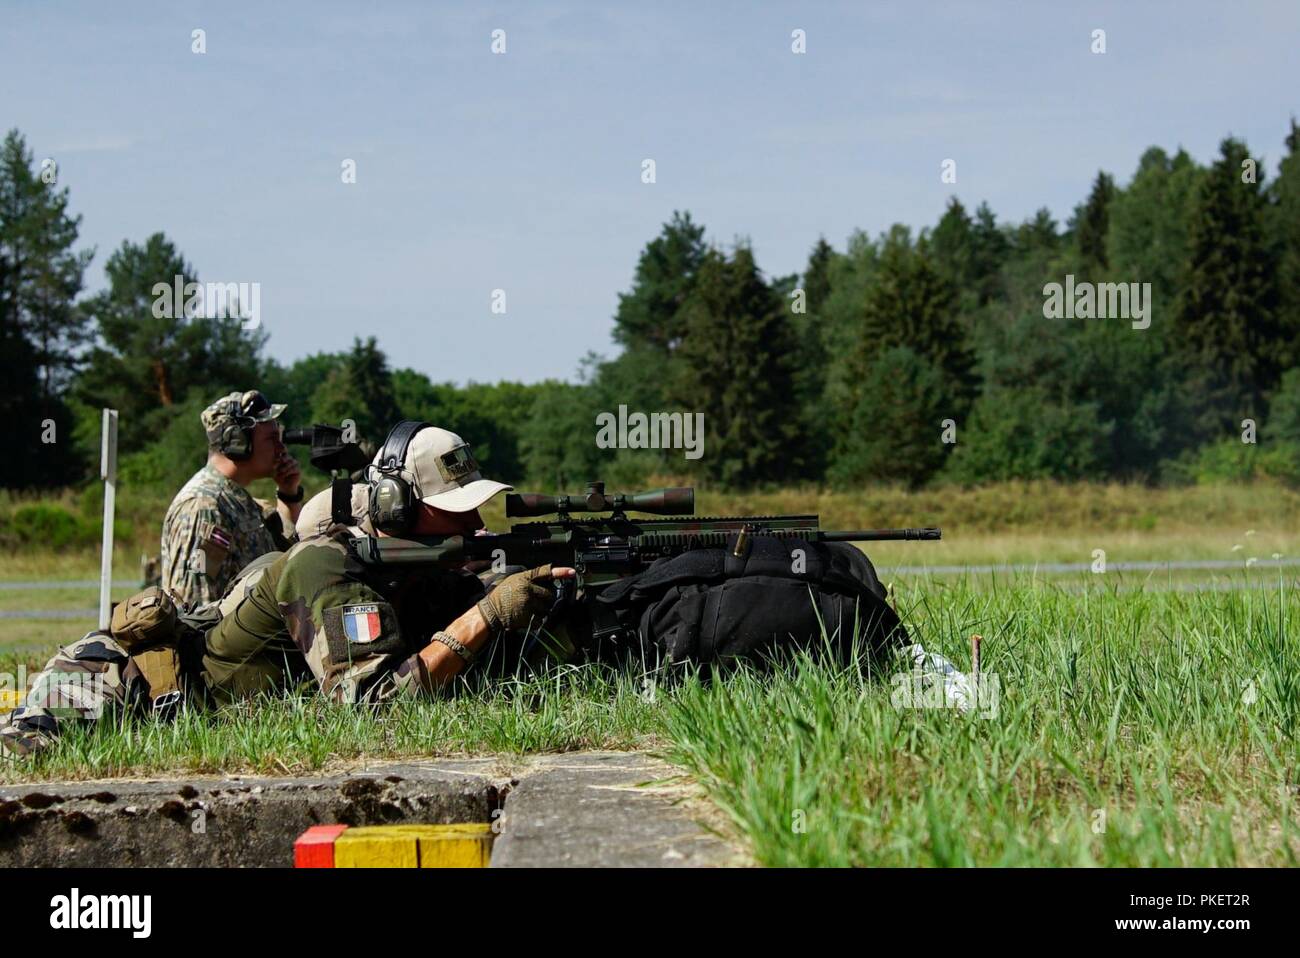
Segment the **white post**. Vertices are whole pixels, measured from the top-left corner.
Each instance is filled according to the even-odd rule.
[[[101,461],[101,476],[105,483],[104,498],[99,615],[99,629],[105,630],[109,629],[111,618],[112,569],[117,451],[118,411],[111,409],[103,409]]]

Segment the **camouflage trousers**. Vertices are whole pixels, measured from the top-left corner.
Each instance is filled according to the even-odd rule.
[[[6,717],[0,717],[0,759],[27,756],[50,745],[68,725],[99,721],[129,711],[147,711],[150,707],[149,686],[138,666],[108,631],[92,631],[79,640],[59,649],[32,682],[23,704]],[[223,644],[221,634],[209,633],[200,667],[196,662],[192,671],[198,673],[191,701],[219,704],[299,684],[310,676],[304,665],[258,643],[247,646]],[[531,649],[522,636],[510,634],[491,644],[477,669],[493,673],[506,673],[513,662],[554,654],[549,641]],[[512,567],[505,573],[484,573],[480,576],[488,593],[508,574],[523,567]],[[560,628],[552,638],[571,653],[571,644]],[[223,616],[239,603],[233,590]]]
[[[50,744],[68,723],[94,721],[149,701],[147,686],[121,646],[106,632],[94,631],[75,642],[60,648],[32,682],[24,703],[13,711],[0,727],[0,757],[25,756]]]

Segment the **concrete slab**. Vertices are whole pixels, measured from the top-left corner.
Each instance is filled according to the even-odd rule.
[[[681,770],[642,753],[584,752],[533,758],[518,776],[519,781],[506,798],[502,818],[503,827],[493,850],[491,867],[649,867],[722,866],[750,864],[742,851],[712,833],[702,822],[719,821],[716,809],[682,777]]]
[[[375,763],[300,777],[228,776],[101,780],[0,786],[0,867],[240,866],[291,866],[294,840],[311,825],[498,822],[491,867],[659,867],[749,865],[743,852],[712,833],[702,822],[720,826],[719,813],[675,767],[643,753],[581,752],[558,755]]]
[[[291,778],[190,776],[183,779],[111,780],[0,786],[0,866],[163,867],[204,866],[292,866],[294,840],[310,826],[325,823],[364,825],[403,822],[489,822],[514,782],[495,759],[390,764],[326,775]]]

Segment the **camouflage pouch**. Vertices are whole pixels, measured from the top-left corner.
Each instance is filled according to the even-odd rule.
[[[111,622],[111,632],[114,638],[129,655],[158,645],[175,642],[178,636],[179,623],[176,607],[169,595],[157,587],[150,587],[117,604],[114,609]]]

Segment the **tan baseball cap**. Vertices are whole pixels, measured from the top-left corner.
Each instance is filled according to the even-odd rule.
[[[482,477],[469,445],[458,434],[433,426],[429,426],[419,430],[411,439],[398,475],[412,486],[415,496],[424,503],[448,512],[468,512],[477,508],[499,493],[513,490],[512,486]],[[374,466],[380,463],[382,450],[375,457]]]

